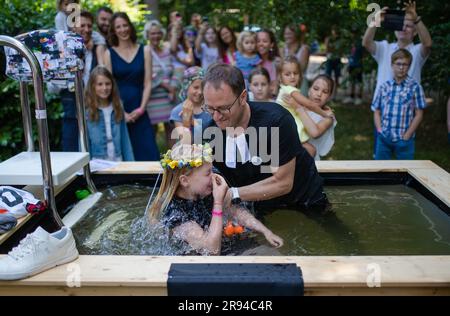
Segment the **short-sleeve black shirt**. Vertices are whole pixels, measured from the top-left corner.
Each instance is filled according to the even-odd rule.
[[[251,113],[249,127],[255,127],[258,141],[257,142],[257,156],[262,158],[260,153],[267,153],[272,156],[271,139],[272,133],[276,138],[276,132],[273,132],[271,128],[278,128],[279,142],[279,167],[296,158],[295,170],[294,183],[292,191],[285,195],[269,201],[277,204],[292,205],[309,205],[315,202],[314,200],[323,190],[322,186],[323,182],[322,178],[318,174],[314,160],[303,147],[300,142],[295,121],[291,114],[281,106],[275,103],[269,102],[249,102]],[[259,165],[254,164],[254,159],[243,164],[239,162],[236,163],[236,168],[230,168],[225,165],[226,139],[226,131],[222,131],[222,142],[224,146],[222,162],[214,161],[214,165],[223,175],[231,186],[239,187],[249,185],[265,179],[273,175],[270,173],[261,173],[261,165],[269,165],[272,160],[264,161]],[[252,152],[252,146],[249,142],[250,136],[246,133],[247,144]],[[264,137],[260,128],[266,128],[267,133],[267,137]],[[216,126],[214,120],[210,126]],[[278,148],[273,148],[274,153]]]
[[[212,194],[207,196],[197,200],[188,200],[174,196],[166,209],[161,221],[166,228],[172,229],[184,223],[191,221],[195,222],[200,225],[205,230],[210,224],[212,216],[213,200]]]

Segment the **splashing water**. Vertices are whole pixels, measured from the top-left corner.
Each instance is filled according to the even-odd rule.
[[[402,185],[387,185],[385,186],[354,186],[326,187],[326,192],[334,206],[335,215],[327,216],[320,216],[287,209],[276,210],[266,215],[263,220],[266,226],[284,239],[285,245],[277,251],[268,251],[262,255],[450,255],[450,217],[414,190]],[[171,237],[166,228],[158,224],[150,225],[144,213],[152,187],[138,185],[123,185],[103,189],[104,195],[96,205],[73,229],[80,254],[123,255],[179,255],[193,252],[187,244]],[[251,234],[249,238],[231,241],[227,240],[222,244],[223,253],[247,255],[261,254],[252,250],[268,244],[262,235]]]

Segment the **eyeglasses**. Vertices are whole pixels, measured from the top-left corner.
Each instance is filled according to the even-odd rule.
[[[409,67],[410,64],[406,63],[396,63],[392,64],[399,68]]]
[[[231,109],[242,94],[243,90],[234,101],[231,105],[223,107],[223,108],[216,109],[212,108],[206,104],[203,105],[203,110],[207,111],[212,117],[216,111],[221,115],[226,115],[231,113]]]

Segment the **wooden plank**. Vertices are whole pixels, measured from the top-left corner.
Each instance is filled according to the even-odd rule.
[[[0,286],[0,297],[7,296],[77,296],[75,295],[84,296],[115,296],[122,295],[135,296],[167,296],[167,287],[153,288],[144,287],[110,287],[106,286],[94,287],[77,287],[55,286],[16,286],[4,287]]]
[[[332,172],[337,172],[341,173],[348,172],[405,172],[410,169],[429,169],[440,168],[436,164],[431,161],[425,160],[421,160],[401,161],[397,160],[379,161],[372,160],[364,161],[329,161],[324,160],[315,162],[319,172],[327,173]]]
[[[448,206],[450,207],[450,174],[444,170],[440,168],[436,169],[409,169],[408,172],[412,176],[428,189],[442,201]]]
[[[319,172],[406,172],[409,168],[422,169],[430,169],[439,168],[437,165],[430,161],[423,161],[419,160],[405,161],[389,160],[391,161],[317,161],[316,164]],[[162,171],[162,169],[159,162],[154,161],[150,162],[121,162],[115,167],[96,172],[99,174],[156,174]]]
[[[163,171],[159,162],[155,161],[149,161],[147,162],[121,162],[115,167],[96,172],[98,174],[156,174]]]
[[[179,257],[137,256],[81,256],[72,263],[55,268],[24,280],[8,282],[0,280],[0,288],[7,286],[66,286],[66,280],[70,280],[73,275],[74,271],[80,271],[81,286],[106,287],[165,287],[168,273],[171,263],[294,263],[301,267],[304,277],[305,287],[320,288],[320,287],[333,288],[345,287],[350,288],[368,288],[367,283],[368,278],[372,276],[375,267],[379,267],[381,288],[419,287],[434,288],[450,288],[450,256],[384,256],[362,257],[317,256],[311,257],[225,257],[195,257],[191,256]]]

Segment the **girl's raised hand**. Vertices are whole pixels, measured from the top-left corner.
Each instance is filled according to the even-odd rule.
[[[273,246],[277,248],[279,248],[283,246],[284,242],[282,238],[276,235],[270,231],[265,234],[264,235],[267,241]]]
[[[224,178],[221,176],[217,174],[213,174],[212,177],[213,191],[214,203],[223,204],[224,199],[226,194],[228,190],[228,186]]]

